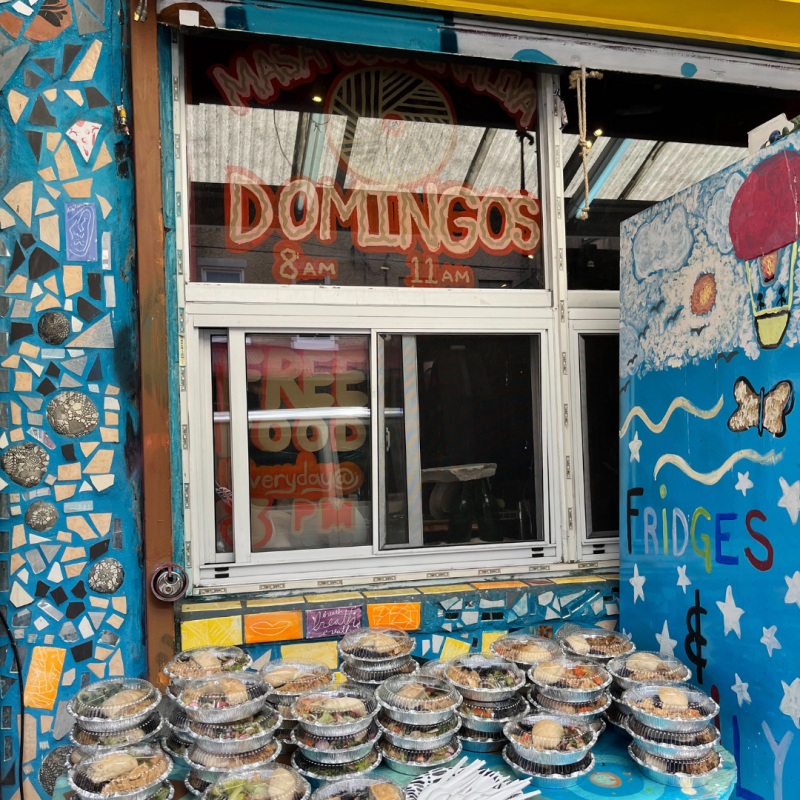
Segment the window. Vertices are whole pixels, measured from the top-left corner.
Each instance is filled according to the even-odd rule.
[[[619,222],[742,156],[748,128],[783,110],[795,114],[776,93],[717,86],[701,108],[697,83],[610,73],[588,86],[593,146],[589,154],[591,214],[582,221],[583,180],[573,95],[564,78],[487,62],[423,61],[402,54],[329,50],[214,35],[180,38],[172,50],[177,87],[173,120],[180,147],[177,277],[181,302],[181,377],[187,557],[196,593],[529,572],[612,561],[618,556],[618,399],[626,387],[619,357]],[[568,124],[561,129],[563,97]]]

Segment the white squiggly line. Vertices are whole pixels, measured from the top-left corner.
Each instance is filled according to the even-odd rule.
[[[631,409],[619,433],[620,439],[624,436],[633,418],[637,415],[653,433],[657,434],[662,432],[666,426],[671,416],[676,409],[680,408],[692,415],[705,420],[715,417],[721,410],[723,406],[723,396],[720,397],[716,405],[710,410],[699,409],[685,397],[679,396],[674,399],[659,423],[653,423],[641,406],[636,406]]]
[[[763,455],[751,449],[743,449],[734,453],[717,469],[708,473],[700,473],[691,468],[684,458],[675,454],[666,454],[660,457],[655,465],[653,478],[656,478],[662,466],[672,463],[693,480],[708,485],[716,484],[724,474],[728,472],[732,466],[740,460],[745,459],[761,465],[774,465],[783,458],[783,452],[777,453],[770,451]]]

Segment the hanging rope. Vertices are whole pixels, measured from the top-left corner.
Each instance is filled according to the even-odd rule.
[[[588,78],[602,79],[602,73],[597,71],[587,71],[585,65],[582,65],[580,70],[575,70],[570,73],[569,82],[569,89],[577,89],[578,122],[579,132],[579,145],[581,152],[584,180],[585,203],[579,214],[580,220],[587,220],[589,213],[590,192],[588,166],[588,154],[590,146],[587,140],[586,82]]]

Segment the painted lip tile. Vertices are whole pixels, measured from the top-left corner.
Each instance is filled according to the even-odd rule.
[[[279,611],[244,615],[243,621],[244,635],[244,641],[249,644],[253,643],[274,642],[303,638],[303,621],[302,612],[297,610]]]

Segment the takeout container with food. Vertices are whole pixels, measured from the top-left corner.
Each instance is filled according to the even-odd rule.
[[[447,744],[462,726],[462,721],[457,715],[453,715],[435,724],[429,725],[418,725],[399,721],[392,718],[384,709],[377,718],[377,723],[383,733],[385,739],[398,747],[409,750],[433,750]]]
[[[445,679],[454,685],[465,699],[481,701],[495,701],[507,699],[514,695],[525,683],[525,675],[515,663],[499,657],[475,653],[462,656],[451,661],[444,670]]]
[[[334,682],[334,676],[332,672],[325,664],[311,660],[299,659],[280,659],[270,662],[260,669],[259,673],[268,685],[269,694],[278,697],[296,697],[302,694],[328,687]]]
[[[603,714],[603,718],[611,725],[614,732],[620,735],[627,737],[629,733],[628,729],[629,723],[632,719],[632,715],[624,713],[623,707],[613,701]]]
[[[226,647],[214,646],[208,646],[180,652],[173,657],[163,668],[164,674],[169,677],[174,689],[179,690],[190,680],[223,673],[235,673],[249,668],[252,663],[252,658],[241,648],[233,646]]]
[[[273,739],[262,747],[243,753],[228,754],[224,753],[213,753],[203,750],[199,745],[195,744],[189,748],[184,756],[185,763],[202,779],[211,782],[215,781],[221,774],[236,771],[254,769],[265,766],[273,762],[281,752],[281,746],[278,740]]]
[[[515,633],[500,638],[491,643],[490,648],[491,652],[497,656],[513,661],[521,668],[525,670],[541,662],[555,659],[561,656],[562,652],[560,646],[552,640],[546,638],[523,633]]]
[[[172,768],[172,760],[159,748],[150,744],[129,746],[106,752],[90,752],[68,771],[68,783],[79,795],[87,800],[144,800],[167,778]]]
[[[254,715],[237,721],[219,724],[190,721],[187,730],[188,734],[195,743],[208,752],[231,754],[241,753],[260,748],[271,740],[282,721],[280,714],[271,707],[266,705]]]
[[[646,685],[626,690],[622,699],[631,709],[632,716],[648,727],[678,732],[694,732],[705,728],[719,712],[719,705],[702,691],[688,684],[665,684],[661,685]]]
[[[452,717],[463,698],[450,682],[422,676],[411,676],[398,676],[388,679],[377,688],[375,695],[376,701],[393,720],[418,725],[433,725]]]
[[[174,732],[170,731],[169,735],[163,738],[160,743],[165,752],[172,758],[174,762],[185,764],[185,756],[188,749],[192,746],[190,742],[185,741],[179,738]]]
[[[372,691],[382,683],[392,677],[400,675],[413,675],[420,670],[419,664],[410,656],[392,666],[386,668],[383,664],[355,665],[343,660],[340,671],[351,681],[368,688]]]
[[[433,768],[445,767],[453,763],[461,754],[462,746],[457,737],[453,737],[449,743],[436,749],[427,751],[403,749],[387,741],[380,741],[379,746],[387,767],[395,771],[407,775],[419,775]]]
[[[463,727],[457,737],[464,751],[483,753],[487,753],[500,752],[507,743],[507,740],[502,733],[474,731]]]
[[[291,755],[291,766],[303,776],[314,784],[368,774],[380,765],[382,757],[378,747],[373,747],[366,755],[357,760],[336,764],[323,764],[312,761],[305,757],[299,749]]]
[[[712,750],[720,742],[720,734],[712,723],[698,731],[685,733],[655,729],[645,725],[635,718],[631,717],[626,722],[627,730],[641,750],[668,759],[691,760],[703,757]]]
[[[380,709],[373,694],[362,688],[351,685],[342,685],[302,695],[294,702],[291,708],[292,718],[296,720],[307,730],[315,734],[334,736],[347,736],[368,728]]]
[[[548,661],[543,661],[528,671],[528,676],[532,684],[538,688],[540,694],[553,699],[577,702],[592,700],[600,697],[613,681],[605,668],[599,664],[562,657]]]
[[[232,722],[252,716],[262,709],[266,701],[267,685],[259,675],[253,672],[240,672],[233,676],[223,676],[219,675],[190,681],[183,687],[176,701],[179,706],[192,721],[219,724]]]
[[[594,755],[590,752],[580,761],[569,764],[544,764],[530,761],[522,757],[509,743],[502,751],[502,756],[507,765],[521,778],[531,778],[531,787],[561,789],[575,787],[594,769],[595,763]]]
[[[428,677],[433,677],[441,679],[444,679],[444,671],[446,667],[452,659],[434,659],[424,663],[420,669],[419,674]]]
[[[564,700],[558,700],[542,695],[535,685],[530,691],[528,697],[533,708],[546,713],[555,713],[579,718],[586,722],[590,722],[599,719],[604,712],[611,706],[611,698],[605,693],[594,699],[590,700],[573,702]]]
[[[645,775],[653,781],[662,784],[686,789],[706,785],[722,769],[723,763],[721,754],[713,749],[700,758],[688,760],[672,759],[664,758],[642,750],[635,741],[628,748],[629,755]]]
[[[333,781],[325,784],[315,791],[310,800],[405,800],[406,795],[404,789],[388,779],[366,776]]]
[[[616,684],[625,689],[633,688],[643,684],[648,685],[683,682],[688,680],[691,674],[689,669],[677,658],[670,656],[663,656],[654,652],[638,651],[613,658],[607,665],[607,669]]]
[[[273,764],[255,769],[242,770],[220,776],[206,790],[204,800],[308,800],[311,792],[311,785],[292,768],[282,765]]]
[[[204,780],[193,770],[191,770],[184,781],[185,786],[189,792],[196,796],[203,796],[208,787],[211,785],[211,782]]]
[[[616,707],[620,713],[630,716],[631,712],[630,708],[623,699],[624,694],[627,690],[618,684],[614,679],[608,689],[608,693],[612,700],[612,707]]]
[[[572,764],[582,760],[588,753],[597,741],[597,735],[588,723],[567,716],[551,714],[533,714],[507,724],[504,728],[503,733],[517,753],[525,760],[541,764]]]
[[[458,709],[458,713],[467,729],[478,732],[493,733],[501,733],[505,724],[530,713],[530,706],[523,698],[516,694],[511,697],[501,701],[486,702],[464,699]]]
[[[566,625],[556,633],[556,639],[568,657],[605,663],[616,657],[634,652],[636,648],[632,641],[624,634],[599,628],[585,628]]]
[[[174,785],[168,780],[164,780],[158,785],[148,797],[147,800],[173,800],[175,790]]]
[[[291,731],[290,738],[292,742],[308,760],[317,763],[337,764],[355,761],[367,755],[373,747],[380,736],[382,731],[374,721],[369,727],[353,734],[337,737],[316,734],[311,732],[299,725]]]
[[[71,743],[85,751],[94,750],[105,750],[138,744],[145,744],[151,742],[161,731],[164,725],[164,721],[158,711],[153,711],[148,717],[138,724],[118,731],[104,732],[86,730],[77,722],[70,731],[69,738]]]
[[[415,641],[405,631],[385,628],[362,628],[346,634],[339,642],[338,649],[344,660],[356,666],[375,664],[380,664],[388,668],[403,660],[410,655],[415,646]]]
[[[155,687],[143,679],[121,677],[103,680],[91,683],[79,691],[68,703],[67,710],[84,730],[103,733],[125,730],[141,724],[155,711],[161,700],[161,695]]]

